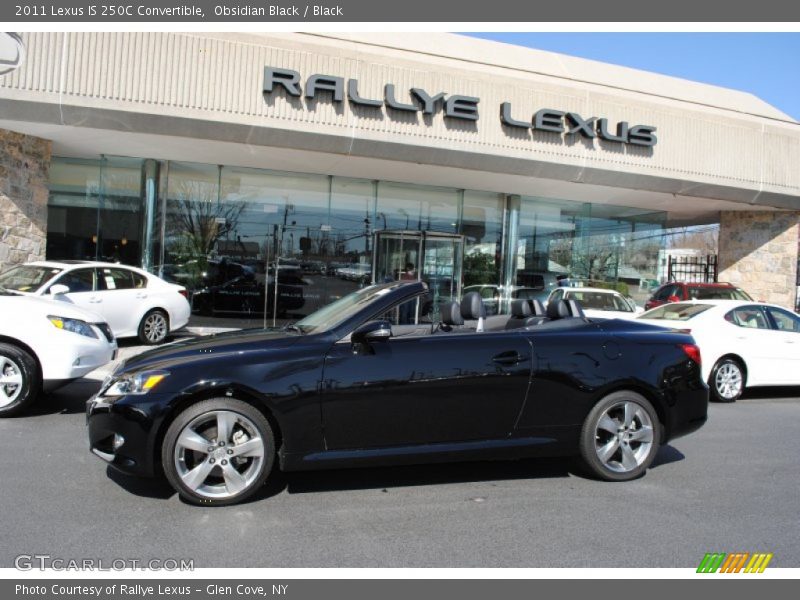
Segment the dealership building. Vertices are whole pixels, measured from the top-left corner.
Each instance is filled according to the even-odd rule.
[[[195,289],[208,284],[211,271],[219,284],[266,282],[276,270],[304,289],[302,315],[364,282],[414,274],[450,296],[477,285],[506,299],[516,287],[538,287],[560,275],[628,285],[631,294],[643,294],[656,285],[668,227],[719,223],[718,279],[740,285],[755,298],[795,306],[800,205],[800,123],[750,94],[582,59],[449,34],[117,33],[4,33],[0,74],[0,268],[36,259],[98,259],[138,265]],[[259,308],[244,300],[230,311],[248,315]]]

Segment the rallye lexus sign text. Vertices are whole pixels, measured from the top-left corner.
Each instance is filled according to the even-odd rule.
[[[478,107],[480,98],[461,95],[448,95],[444,92],[430,93],[420,88],[412,88],[409,92],[411,102],[398,98],[394,84],[385,84],[383,99],[374,99],[361,96],[358,90],[358,80],[319,74],[312,75],[306,79],[303,93],[300,73],[294,70],[270,67],[265,67],[263,89],[265,97],[281,87],[289,96],[311,98],[326,97],[337,103],[343,102],[346,93],[350,105],[379,109],[383,107],[402,112],[421,112],[425,115],[431,115],[441,109],[445,118],[477,121],[479,117]],[[611,142],[640,146],[652,147],[657,144],[656,127],[647,125],[631,125],[624,120],[612,125],[609,119],[596,117],[584,118],[577,113],[546,108],[537,111],[526,121],[513,114],[511,103],[505,102],[500,105],[499,113],[502,124],[508,128],[529,129],[560,134],[580,135],[589,139],[597,138]]]

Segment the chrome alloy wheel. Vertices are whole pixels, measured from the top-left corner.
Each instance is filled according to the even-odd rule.
[[[167,336],[168,330],[168,326],[166,318],[162,312],[153,312],[145,318],[143,329],[145,338],[151,343],[156,343],[161,341]]]
[[[601,463],[610,470],[619,473],[627,473],[642,465],[649,455],[653,444],[653,424],[646,410],[636,402],[624,401],[613,405],[603,413],[597,423],[595,434],[595,452]]]
[[[205,413],[190,421],[181,431],[175,443],[174,464],[178,475],[184,485],[195,493],[206,498],[225,499],[238,495],[249,488],[259,477],[265,457],[265,445],[256,426],[250,419],[239,413],[227,410],[218,410]]]
[[[23,373],[20,365],[16,362],[7,356],[0,355],[0,407],[7,406],[17,400],[23,390]]]
[[[714,379],[714,384],[717,394],[721,397],[730,400],[737,398],[742,393],[743,379],[743,375],[741,369],[735,362],[727,361],[717,369]]]

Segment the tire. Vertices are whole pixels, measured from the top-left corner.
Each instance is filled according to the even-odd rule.
[[[715,364],[711,372],[708,383],[710,390],[711,399],[718,402],[731,403],[740,398],[744,391],[746,383],[746,372],[744,367],[740,361],[729,357],[724,357]]]
[[[653,461],[660,445],[661,427],[655,410],[649,401],[635,392],[623,391],[610,394],[597,403],[586,417],[582,428],[579,447],[583,470],[591,477],[607,481],[628,481],[642,476]]]
[[[235,504],[244,500],[261,488],[272,470],[275,458],[275,437],[271,425],[261,412],[247,403],[232,398],[213,398],[191,406],[179,414],[167,430],[162,446],[162,467],[169,482],[184,500],[194,505],[219,506]],[[218,439],[217,433],[222,425],[229,429],[225,440]]]
[[[0,345],[0,417],[14,416],[26,410],[38,397],[40,386],[38,365],[35,359],[27,352],[16,346],[4,343]]]
[[[161,309],[153,309],[144,315],[138,327],[138,338],[140,342],[146,345],[155,345],[163,342],[167,337],[169,333],[169,319],[167,314]]]

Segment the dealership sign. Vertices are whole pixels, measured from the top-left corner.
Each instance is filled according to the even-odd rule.
[[[20,37],[14,33],[10,33],[0,32],[0,76],[4,75],[20,67],[24,60],[24,46]]]
[[[301,87],[301,74],[294,70],[270,67],[264,67],[263,93],[265,98],[280,89],[290,96],[297,98],[315,99],[321,97],[329,98],[336,103],[344,102],[345,94],[350,105],[377,109],[386,108],[396,111],[432,115],[441,109],[444,118],[479,121],[479,98],[465,95],[449,95],[444,92],[431,93],[421,88],[410,88],[409,101],[399,98],[394,84],[385,84],[383,99],[363,97],[358,91],[358,79],[349,79],[345,82],[343,77],[315,74],[306,79],[305,85]],[[528,121],[520,119],[509,102],[503,102],[499,109],[499,118],[504,127],[515,129],[525,129],[559,134],[578,135],[588,139],[597,139],[636,146],[652,147],[657,144],[656,127],[647,125],[631,125],[624,120],[613,124],[609,119],[595,117],[585,118],[574,112],[546,108],[536,111]]]

